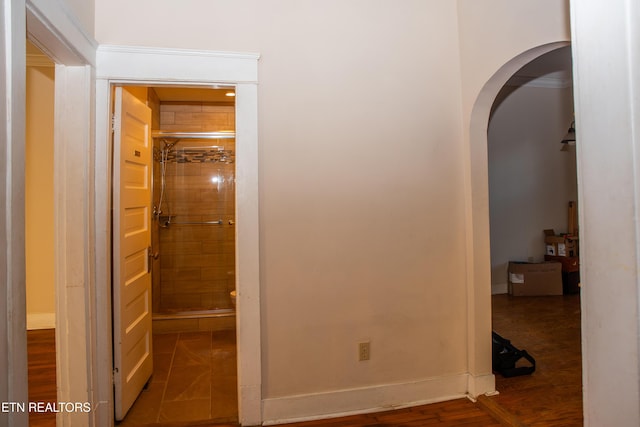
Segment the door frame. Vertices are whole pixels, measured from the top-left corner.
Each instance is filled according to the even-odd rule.
[[[262,392],[259,251],[258,176],[257,66],[259,55],[186,50],[101,45],[97,51],[96,87],[95,218],[97,228],[96,239],[96,293],[101,305],[97,306],[96,321],[101,334],[98,345],[98,372],[101,377],[102,395],[107,396],[106,386],[111,383],[104,375],[111,375],[112,365],[111,319],[112,315],[110,302],[111,288],[111,207],[112,145],[110,134],[112,85],[161,85],[215,87],[215,85],[234,86],[236,94],[236,289],[238,293],[236,319],[237,334],[239,422],[244,425],[260,425],[262,421]]]
[[[93,387],[94,377],[90,364],[94,353],[95,324],[91,322],[93,277],[92,272],[93,248],[92,217],[92,162],[88,161],[93,148],[93,70],[97,45],[72,16],[57,3],[44,0],[3,0],[3,12],[11,14],[11,19],[6,19],[2,32],[5,49],[1,52],[7,65],[0,73],[5,99],[10,99],[11,111],[3,109],[6,127],[3,131],[7,143],[0,181],[9,191],[3,194],[2,206],[7,244],[2,253],[6,263],[2,269],[6,285],[1,287],[6,309],[1,310],[7,321],[0,323],[0,335],[7,336],[8,345],[0,352],[0,366],[7,374],[8,382],[2,381],[0,397],[4,401],[27,402],[25,273],[24,254],[24,193],[25,103],[25,35],[55,62],[54,199],[56,238],[55,282],[56,292],[56,367],[58,401],[91,403],[93,412],[57,413],[57,423],[61,425],[95,425],[100,409],[99,401]],[[0,425],[6,419],[9,424],[26,424],[28,413],[19,411],[0,418]]]

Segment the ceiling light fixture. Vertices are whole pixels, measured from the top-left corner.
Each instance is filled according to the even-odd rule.
[[[227,92],[226,91],[225,96],[230,97],[235,97],[235,92]]]

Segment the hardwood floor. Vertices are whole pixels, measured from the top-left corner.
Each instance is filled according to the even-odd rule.
[[[572,295],[536,297],[511,297],[507,295],[496,295],[492,297],[493,315],[493,329],[498,333],[512,342],[518,348],[527,350],[536,360],[536,372],[530,376],[507,378],[496,375],[496,387],[500,394],[492,398],[528,426],[583,426],[582,405],[582,374],[580,308],[580,295]]]
[[[27,332],[28,358],[28,396],[30,402],[57,402],[56,379],[55,340],[55,329],[46,329],[44,330],[33,330]],[[29,425],[37,427],[42,426],[55,426],[56,415],[52,412],[29,412]]]
[[[492,296],[493,312],[493,329],[505,338],[510,339],[516,347],[527,350],[537,361],[537,371],[529,376],[505,378],[496,373],[496,387],[500,394],[492,397],[481,396],[476,403],[463,399],[397,410],[323,420],[285,424],[289,427],[379,427],[452,426],[484,427],[502,426],[541,426],[566,427],[583,425],[580,338],[580,304],[579,295],[571,295],[547,297],[510,297],[506,295]],[[55,350],[52,332],[29,331],[29,379],[30,399],[40,401],[55,401]],[[236,427],[238,423],[192,422],[175,422],[155,422],[153,426],[178,427],[203,427],[207,426]],[[38,418],[41,414],[36,418],[30,418],[30,426],[55,426],[55,418],[46,420]]]

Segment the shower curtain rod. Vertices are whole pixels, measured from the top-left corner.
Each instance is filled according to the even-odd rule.
[[[235,138],[235,132],[231,131],[211,132],[181,132],[159,131],[152,131],[152,137],[155,138],[178,139],[231,139]]]

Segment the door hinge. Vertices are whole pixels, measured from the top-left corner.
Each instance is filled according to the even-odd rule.
[[[111,118],[111,128],[112,132],[115,132],[116,128],[116,117],[114,113]]]

